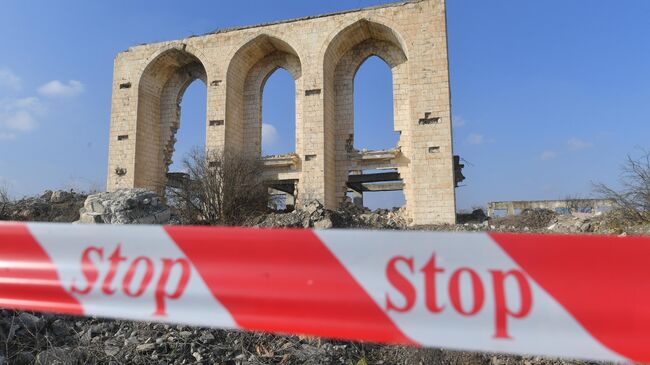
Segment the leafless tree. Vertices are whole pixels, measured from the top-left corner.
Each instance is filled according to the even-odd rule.
[[[0,220],[1,220],[7,219],[8,211],[7,213],[8,206],[10,201],[7,188],[3,185],[0,185]]]
[[[614,200],[617,210],[622,214],[624,218],[631,221],[640,223],[645,222],[650,222],[650,151],[644,150],[640,158],[635,158],[628,155],[623,167],[620,179],[621,189],[617,191],[613,188],[602,183],[595,184],[595,191],[605,198]]]
[[[240,225],[247,219],[266,210],[269,202],[268,188],[262,179],[262,166],[259,158],[247,157],[238,154],[222,152],[207,154],[195,148],[182,162],[187,176],[181,181],[179,186],[167,189],[167,197],[171,205],[175,206],[182,221],[187,224],[206,225]]]

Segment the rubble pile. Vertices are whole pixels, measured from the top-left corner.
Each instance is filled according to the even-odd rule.
[[[295,228],[313,228],[318,229],[341,228],[378,229],[405,229],[410,223],[405,214],[403,209],[388,210],[384,209],[380,209],[372,211],[367,208],[358,207],[350,203],[346,203],[339,209],[335,211],[325,209],[323,205],[317,201],[313,201],[305,205],[303,209],[297,210],[287,213],[270,213],[254,218],[247,223],[248,226],[258,227]]]
[[[631,222],[618,214],[618,212],[614,211],[607,213],[598,212],[594,214],[584,213],[573,213],[569,215],[565,215],[557,216],[547,228],[548,232],[567,233],[589,233],[615,235],[650,235],[650,224],[639,222]]]
[[[600,221],[601,213],[592,214],[586,213],[574,213],[566,215],[559,215],[555,217],[547,228],[547,230],[551,232],[574,233],[591,233],[593,232],[604,233],[605,228],[601,226]]]
[[[106,192],[88,196],[83,205],[80,211],[80,217],[77,223],[96,224],[169,224],[171,221],[171,211],[168,206],[163,203],[160,198],[154,193],[145,189],[139,189],[121,189],[111,192]]]
[[[360,208],[350,204],[343,206],[342,211],[349,214],[351,222],[353,222],[353,227],[358,228],[387,229],[405,229],[410,225],[411,221],[407,216],[404,208],[390,210],[386,209],[379,209],[372,211],[366,208]]]
[[[65,191],[61,190],[53,191],[48,190],[39,196],[22,198],[16,201],[10,201],[4,209],[4,215],[3,219],[15,221],[52,222],[70,223],[79,219],[79,210],[83,205],[86,195],[72,191]]]
[[[254,227],[274,228],[315,228],[320,229],[339,228],[345,225],[345,223],[337,212],[326,210],[320,202],[313,201],[305,205],[304,209],[294,211],[287,213],[272,213],[261,215],[250,220],[246,225]]]
[[[490,230],[509,231],[521,231],[525,232],[543,230],[547,228],[558,216],[554,211],[543,209],[531,209],[522,211],[520,214],[498,218],[491,219],[489,228]]]

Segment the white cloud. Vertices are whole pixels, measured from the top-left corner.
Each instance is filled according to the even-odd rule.
[[[37,97],[25,97],[27,98],[15,99],[4,99],[0,100],[0,113],[8,113],[19,110],[26,110],[35,113],[42,113],[44,110],[44,108],[40,101]]]
[[[0,141],[5,140],[13,140],[17,137],[16,136],[14,133],[0,132]]]
[[[262,125],[262,140],[263,148],[266,148],[271,147],[277,143],[278,139],[278,134],[277,130],[273,125],[264,123]]]
[[[16,132],[27,132],[37,128],[37,117],[43,114],[45,109],[38,98],[32,97],[19,99],[4,99],[0,100],[0,139],[7,140],[16,138]]]
[[[16,131],[25,132],[33,130],[37,124],[34,117],[28,112],[24,110],[20,110],[4,119],[4,124],[8,129]]]
[[[577,138],[572,138],[567,141],[567,146],[569,150],[574,151],[581,150],[589,148],[593,146],[592,144],[581,140]]]
[[[486,143],[490,143],[494,141],[492,140],[488,140],[484,135],[476,133],[472,133],[467,137],[466,141],[468,144],[477,145],[478,145]]]
[[[82,93],[85,89],[84,85],[79,81],[71,80],[66,84],[58,80],[54,80],[47,83],[41,86],[38,90],[39,94],[46,96],[53,97],[72,97]]]
[[[11,71],[7,69],[3,68],[0,71],[0,88],[8,89],[13,91],[20,90],[22,85],[21,79]]]
[[[558,157],[558,153],[552,150],[548,150],[541,153],[540,158],[542,161],[546,161],[554,159],[557,157]]]
[[[456,128],[460,128],[464,127],[467,123],[465,119],[460,116],[456,116],[454,117],[453,118],[453,127]]]

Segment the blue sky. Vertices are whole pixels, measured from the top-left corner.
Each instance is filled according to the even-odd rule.
[[[570,195],[589,196],[592,180],[615,184],[625,155],[650,146],[650,2],[645,0],[602,1],[572,0],[523,1],[519,0],[448,0],[448,22],[455,151],[467,161],[464,186],[457,190],[459,208],[465,209],[494,200],[561,198]],[[98,2],[64,0],[56,1],[5,1],[0,17],[0,180],[14,196],[35,194],[47,188],[102,189],[105,184],[113,56],[133,45],[180,38],[219,29],[387,3],[375,0],[351,0],[309,1],[289,0],[232,2],[198,1],[125,1]],[[390,72],[380,59],[370,59],[356,75],[356,147],[380,148],[394,146]],[[287,152],[294,147],[281,141],[293,138],[294,91],[290,75],[279,70],[269,80],[264,92],[265,153]],[[202,125],[205,118],[205,87],[197,81],[185,93],[177,159],[192,146],[203,143]],[[368,197],[367,202],[373,207],[399,204],[399,193]]]

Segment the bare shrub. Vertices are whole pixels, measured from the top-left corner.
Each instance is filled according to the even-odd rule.
[[[170,205],[176,208],[178,214],[183,223],[198,225],[240,225],[251,217],[266,211],[269,201],[268,189],[262,178],[262,167],[261,160],[232,153],[215,152],[208,155],[195,148],[182,162],[187,176],[174,188],[167,188],[167,195]]]
[[[643,150],[642,157],[636,158],[628,155],[626,160],[622,168],[620,179],[621,189],[618,191],[613,188],[602,183],[595,184],[594,190],[604,198],[613,200],[615,203],[615,211],[625,219],[632,222],[639,223],[650,222],[650,151]]]
[[[3,220],[8,219],[8,206],[10,202],[10,200],[6,186],[0,185],[0,220]]]

